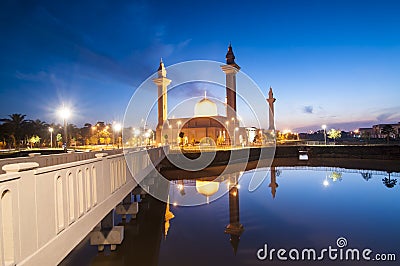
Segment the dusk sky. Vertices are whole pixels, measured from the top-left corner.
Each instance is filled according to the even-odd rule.
[[[37,119],[60,123],[55,111],[64,103],[73,108],[73,116],[70,122],[81,126],[86,123],[122,121],[125,109],[136,88],[156,71],[161,57],[166,66],[189,60],[211,60],[224,62],[228,44],[232,43],[237,62],[245,73],[258,84],[265,96],[270,86],[274,89],[277,129],[318,130],[322,124],[347,130],[379,123],[400,123],[400,2],[395,0],[389,1],[281,1],[99,1],[2,1],[0,12],[0,118],[15,113],[26,114],[28,119]],[[193,90],[189,96],[199,96],[199,90]]]

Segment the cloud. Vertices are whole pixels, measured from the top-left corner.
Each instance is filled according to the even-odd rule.
[[[379,122],[390,122],[392,120],[400,120],[400,115],[397,111],[397,113],[391,112],[387,112],[389,113],[382,113],[378,115],[377,114],[376,120]]]
[[[36,73],[23,73],[17,70],[15,74],[15,77],[20,80],[31,81],[43,81],[49,76],[47,72],[43,71],[40,71]]]
[[[309,106],[311,105],[307,106],[304,106],[303,108],[303,112],[308,114],[312,114],[313,112],[313,106]]]

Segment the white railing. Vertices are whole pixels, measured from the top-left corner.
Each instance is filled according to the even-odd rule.
[[[7,165],[2,168],[8,173],[0,175],[0,265],[56,265],[101,221],[103,217],[113,209],[137,184],[127,167],[127,161],[132,167],[135,176],[144,176],[153,168],[151,162],[157,163],[165,156],[161,147],[149,150],[133,151],[112,155],[104,153],[97,153],[95,158],[42,167],[36,162],[29,162]]]
[[[79,152],[71,151],[67,153],[63,153],[46,155],[41,155],[40,150],[31,153],[27,156],[23,157],[0,159],[0,175],[6,172],[2,170],[2,166],[9,164],[28,162],[35,162],[39,164],[39,167],[43,167],[61,164],[90,159],[95,158],[95,154],[100,152],[91,151],[83,152]],[[117,149],[113,150],[106,150],[107,154],[111,155],[114,154],[118,154],[122,152],[122,149]]]

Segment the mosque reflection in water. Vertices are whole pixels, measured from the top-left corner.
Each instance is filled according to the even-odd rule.
[[[188,179],[170,181],[177,186],[171,186],[171,190],[176,187],[182,197],[186,196],[186,189],[195,187],[196,193],[203,195],[206,199],[207,204],[210,204],[210,198],[220,191],[221,184],[225,185],[227,189],[229,200],[229,223],[225,228],[224,233],[230,235],[230,243],[233,249],[234,254],[236,255],[238,248],[241,236],[245,229],[243,225],[240,221],[240,202],[239,198],[240,190],[239,180],[243,173],[244,172],[236,172],[238,173],[229,174],[216,177],[206,177],[195,179]],[[269,170],[270,181],[268,185],[269,186],[273,200],[275,198],[278,186],[277,179],[281,172],[274,167],[270,167]],[[174,203],[171,204],[169,196],[165,211],[164,236],[166,240],[171,223],[170,220],[175,217],[171,210],[170,205],[178,205]]]

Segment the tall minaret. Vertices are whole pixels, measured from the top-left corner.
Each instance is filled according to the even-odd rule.
[[[161,58],[160,63],[158,70],[158,78],[152,80],[157,85],[158,89],[158,122],[156,130],[156,140],[157,144],[162,142],[162,135],[161,137],[163,125],[167,118],[168,113],[167,112],[167,87],[171,82],[171,80],[166,78],[167,73],[163,62]]]
[[[268,96],[267,101],[269,105],[270,110],[269,115],[269,130],[275,130],[274,119],[274,102],[277,100],[273,97],[273,93],[272,88],[271,86],[269,92],[269,98]]]
[[[228,48],[228,51],[226,55],[226,65],[221,66],[222,71],[226,74],[226,91],[227,113],[227,118],[230,123],[234,122],[237,123],[236,112],[236,75],[240,68],[235,62],[235,57],[232,48],[231,43]],[[236,126],[232,124],[233,128]]]

